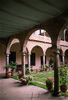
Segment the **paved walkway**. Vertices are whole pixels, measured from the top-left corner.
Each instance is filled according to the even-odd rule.
[[[20,84],[20,81],[13,79],[10,78],[10,79],[1,78],[0,81],[0,100],[68,100],[68,97],[65,98],[64,96],[57,97],[53,97],[50,92],[49,94],[47,91],[48,90],[42,89],[42,88],[31,85],[23,86]]]

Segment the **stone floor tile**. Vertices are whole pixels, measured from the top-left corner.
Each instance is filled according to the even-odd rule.
[[[12,79],[13,78],[8,78],[10,79],[1,79],[0,82],[0,100],[68,100],[68,97],[65,98],[64,96],[56,97],[54,97],[50,94],[52,93],[50,93],[46,90],[42,88],[36,86],[30,85],[22,86],[20,83],[20,81]]]

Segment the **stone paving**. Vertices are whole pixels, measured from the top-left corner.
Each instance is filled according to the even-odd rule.
[[[50,92],[49,94],[48,91],[39,87],[31,85],[22,86],[20,83],[20,81],[14,79],[8,78],[10,79],[2,78],[0,80],[0,100],[68,100],[68,97],[61,96],[57,97],[53,97]]]

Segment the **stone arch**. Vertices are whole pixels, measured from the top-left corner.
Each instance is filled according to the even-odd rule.
[[[35,27],[34,29],[29,30],[29,32],[27,33],[27,36],[26,36],[23,44],[23,47],[22,48],[23,48],[23,50],[25,50],[26,51],[26,46],[29,39],[29,38],[33,32],[35,32],[35,31],[42,29],[48,31],[45,28],[37,27],[37,28]],[[51,41],[53,41],[51,40]],[[49,36],[50,36],[50,35]],[[51,37],[50,37],[51,38]]]
[[[44,54],[44,50],[42,46],[40,45],[32,45],[31,51],[30,52],[34,49],[32,48],[39,47],[40,47]]]
[[[20,49],[21,51],[21,45],[19,39],[15,37],[14,39],[14,37],[10,39],[7,46],[6,53],[6,64],[9,64],[11,61],[16,62],[17,62],[18,65],[21,65],[21,54]]]
[[[68,25],[68,22],[66,22],[62,27],[60,30],[57,41],[57,46],[60,46],[60,42],[62,34],[64,30]]]
[[[26,46],[26,50],[27,52],[25,53],[29,53],[29,50]]]
[[[10,49],[13,44],[18,42],[19,44],[20,42],[21,41],[17,38],[14,37],[10,39],[7,46],[6,51],[7,53],[10,52]],[[15,41],[14,42],[14,40],[15,40]]]

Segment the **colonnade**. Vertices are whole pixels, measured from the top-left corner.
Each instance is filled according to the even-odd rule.
[[[22,67],[22,71],[24,77],[25,75],[25,61],[26,51],[23,51],[21,54]],[[27,56],[28,60],[28,66],[30,74],[31,72],[31,67],[30,69],[31,63],[31,59],[30,61],[31,57],[31,53],[28,53],[28,58]],[[9,58],[10,52],[7,52],[6,55],[6,64],[9,64]],[[43,70],[45,70],[45,53],[43,53]],[[65,59],[65,54],[62,54],[62,59],[64,65]],[[58,62],[58,66],[59,65],[59,57],[55,60]],[[53,50],[52,49],[52,51],[53,51]],[[54,52],[53,53],[54,55]],[[55,55],[54,56],[55,58]],[[58,61],[57,61],[57,60],[58,60]]]

